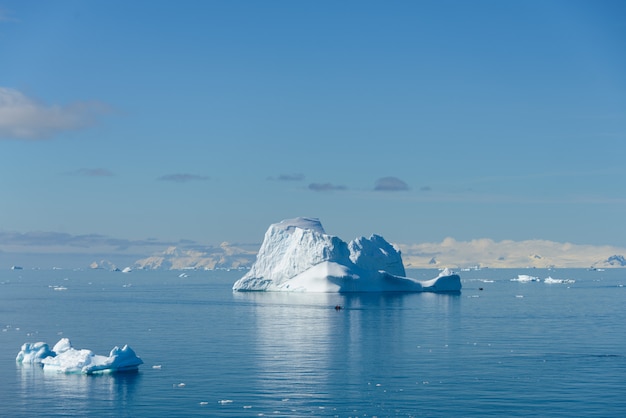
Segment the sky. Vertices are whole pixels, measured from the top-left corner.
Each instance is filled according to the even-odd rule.
[[[328,233],[348,239],[377,232],[389,241],[408,245],[445,240],[540,240],[587,245],[626,247],[626,2],[601,0],[455,1],[164,1],[70,0],[46,1],[0,0],[0,238],[5,252],[14,243],[50,252],[67,245],[84,250],[103,244],[126,248],[141,244],[159,250],[168,243],[260,243],[269,224],[298,216],[319,217]]]

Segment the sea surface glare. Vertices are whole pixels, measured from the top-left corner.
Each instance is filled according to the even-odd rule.
[[[626,268],[592,272],[584,269],[485,269],[460,273],[464,290],[459,294],[406,293],[364,294],[232,293],[231,286],[245,271],[136,271],[125,273],[100,270],[5,270],[0,274],[0,416],[22,417],[47,416],[131,417],[148,416],[267,417],[514,417],[626,417]],[[113,347],[128,344],[144,362],[137,373],[90,376],[43,372],[41,367],[16,364],[15,358],[23,343],[43,341],[52,346],[64,336],[74,345],[106,356]],[[437,270],[407,270],[407,276],[423,280],[437,276]],[[510,281],[521,273],[537,277],[542,281],[522,282]],[[575,283],[551,284],[542,282],[547,277],[571,280]]]

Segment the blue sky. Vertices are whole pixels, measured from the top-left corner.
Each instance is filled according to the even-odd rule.
[[[131,240],[259,243],[270,223],[297,216],[319,217],[328,232],[346,239],[377,233],[396,243],[438,242],[444,239],[547,240],[584,244],[626,246],[626,3],[621,1],[163,1],[0,1],[0,230],[5,236],[46,232],[48,237],[89,236]]]

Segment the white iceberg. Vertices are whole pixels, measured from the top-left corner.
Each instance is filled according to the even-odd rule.
[[[575,283],[575,280],[571,279],[555,279],[550,276],[548,276],[548,277],[544,279],[544,283],[549,284],[571,284]]]
[[[62,373],[79,373],[86,374],[136,371],[143,362],[127,344],[122,348],[114,347],[108,356],[98,355],[87,349],[77,349],[73,348],[69,339],[63,338],[50,350],[48,344],[41,342],[23,344],[16,358],[17,363],[30,364],[42,364],[45,371],[54,371]]]
[[[388,291],[409,292],[457,292],[461,290],[460,277],[446,268],[434,279],[422,281],[406,277],[400,252],[379,235],[373,235],[369,238],[361,237],[347,243],[335,236],[326,234],[319,220],[315,218],[295,218],[272,224],[267,231],[255,262],[249,271],[233,285],[233,291],[279,291],[302,292],[384,292]]]
[[[539,281],[541,280],[537,277],[524,274],[519,274],[517,278],[510,279],[512,280],[510,281],[527,282],[532,282]]]

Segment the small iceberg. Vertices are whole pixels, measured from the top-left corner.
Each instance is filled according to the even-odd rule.
[[[41,364],[44,370],[70,374],[91,374],[136,371],[143,362],[127,344],[122,348],[114,347],[108,356],[98,355],[87,349],[75,349],[68,338],[61,338],[51,350],[47,344],[42,342],[23,344],[16,358],[16,362],[23,364]]]
[[[548,277],[544,279],[544,283],[549,284],[570,284],[575,283],[575,280],[571,279],[555,279],[549,276]]]
[[[537,277],[524,274],[521,274],[516,278],[511,279],[511,281],[524,282],[537,282],[541,280]]]

